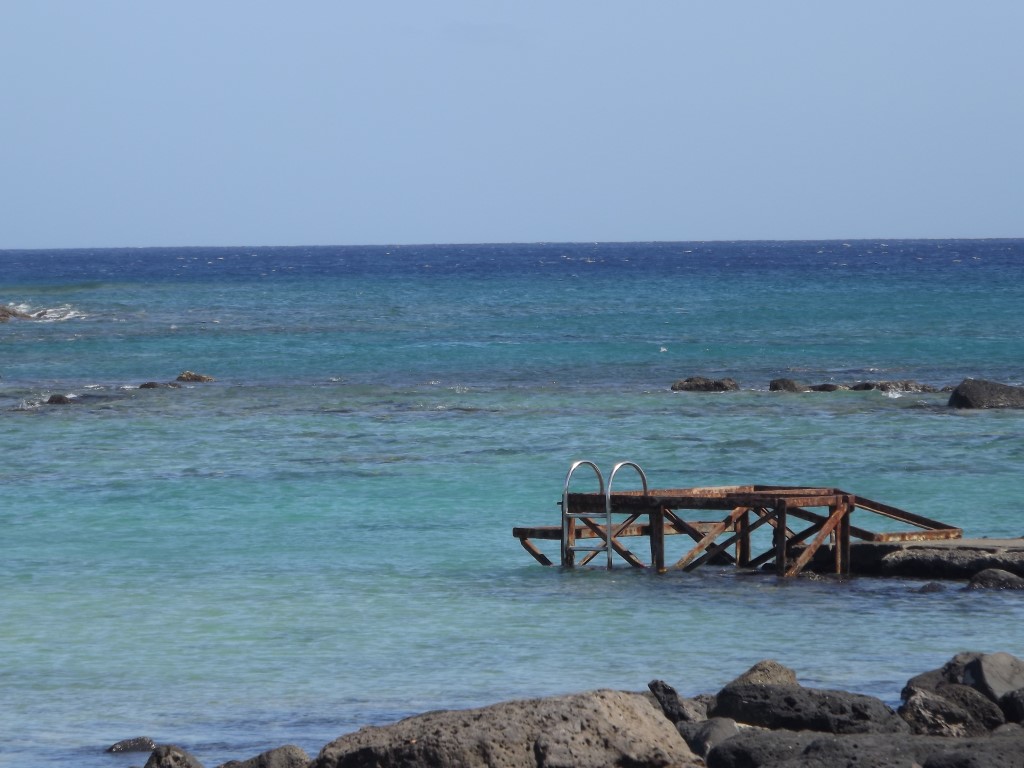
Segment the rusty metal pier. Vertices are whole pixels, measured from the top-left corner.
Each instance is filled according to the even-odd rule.
[[[534,544],[534,540],[560,541],[560,565],[569,568],[586,565],[602,554],[609,569],[616,555],[634,568],[652,568],[660,573],[669,570],[691,570],[708,563],[754,569],[773,565],[778,576],[797,576],[824,546],[830,548],[836,574],[849,574],[851,538],[872,542],[896,542],[961,539],[963,530],[835,488],[760,485],[649,489],[645,472],[634,462],[616,463],[606,481],[596,463],[577,460],[566,475],[561,502],[561,526],[515,527],[512,534],[533,557],[544,566],[554,563]],[[855,512],[873,514],[906,526],[908,530],[876,532],[851,524]],[[689,536],[695,544],[670,565],[666,565],[665,538],[677,535]],[[569,491],[574,474],[582,468],[593,470],[599,487],[597,492],[583,493]],[[620,470],[635,470],[642,486],[640,490],[613,491],[613,485]],[[623,543],[623,539],[647,537],[651,559],[647,563]],[[770,526],[769,545],[760,552],[754,551],[758,537],[752,534],[764,526]],[[713,520],[693,519],[693,511]],[[713,511],[725,512],[721,517],[706,514]]]

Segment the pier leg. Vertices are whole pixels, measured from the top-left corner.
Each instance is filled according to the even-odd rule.
[[[665,573],[664,532],[664,521],[665,517],[663,508],[659,506],[649,512],[649,516],[651,559],[652,566],[657,573]]]
[[[575,552],[572,548],[576,542],[576,523],[575,518],[569,517],[563,517],[563,523],[561,557],[561,563],[563,567],[570,568],[575,567]]]
[[[735,548],[735,557],[737,566],[745,568],[749,567],[750,555],[750,513],[747,509],[741,517],[737,519],[735,529],[737,536]]]
[[[850,575],[850,540],[851,530],[850,516],[854,509],[854,502],[846,497],[844,504],[846,511],[838,526],[836,541],[836,573],[843,575]]]
[[[787,550],[787,505],[785,499],[777,499],[774,506],[774,513],[777,521],[774,532],[775,546],[776,571],[779,576],[784,576],[786,572]]]

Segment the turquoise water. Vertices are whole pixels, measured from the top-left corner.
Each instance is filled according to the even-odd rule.
[[[787,582],[707,568],[688,574],[541,568],[511,538],[512,525],[555,524],[564,473],[573,459],[639,462],[654,486],[762,483],[836,486],[962,527],[972,536],[1023,536],[1024,411],[958,412],[946,408],[947,394],[767,392],[770,379],[783,375],[811,383],[909,379],[944,387],[971,376],[1024,384],[1024,241],[642,244],[0,252],[0,301],[45,317],[0,325],[0,416],[5,444],[0,515],[0,689],[0,765],[120,766],[142,761],[101,753],[109,743],[138,734],[183,745],[210,766],[292,741],[312,752],[341,733],[418,711],[607,686],[638,690],[659,676],[686,693],[712,691],[757,660],[771,656],[795,668],[806,684],[854,689],[895,701],[905,680],[966,648],[1024,654],[1024,604],[1017,595],[946,592],[920,595],[913,581]],[[721,395],[672,393],[671,382],[696,374],[737,378],[743,391]],[[140,390],[142,381],[168,382],[186,368],[215,376],[217,382]],[[76,395],[70,407],[43,404],[54,393]]]

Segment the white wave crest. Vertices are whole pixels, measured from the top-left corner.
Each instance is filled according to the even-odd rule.
[[[58,322],[87,317],[87,314],[68,304],[52,307],[40,309],[24,303],[14,303],[7,305],[20,312],[26,314],[37,320],[48,322]]]
[[[65,304],[61,306],[52,308],[48,308],[35,315],[38,319],[46,321],[56,322],[83,318],[87,317],[86,313],[80,311],[70,305]]]

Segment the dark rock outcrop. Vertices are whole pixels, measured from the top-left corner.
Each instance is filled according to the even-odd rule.
[[[700,722],[686,722],[677,724],[677,728],[693,752],[698,755],[705,758],[713,747],[739,734],[740,730],[735,721],[727,718],[713,718]]]
[[[196,373],[192,371],[184,371],[175,379],[179,382],[210,382],[215,381],[214,377],[203,374]]]
[[[966,664],[963,671],[963,682],[981,692],[991,700],[997,702],[1005,695],[1024,687],[1024,661],[1008,653],[981,654]]]
[[[707,768],[831,768],[856,766],[862,768],[1024,768],[1024,728],[1019,733],[1009,732],[968,739],[949,739],[932,736],[893,736],[881,734],[829,735],[806,732],[771,731],[767,732],[747,731],[714,747],[707,756]]]
[[[462,768],[600,768],[617,765],[635,768],[702,765],[673,725],[644,695],[605,690],[586,693],[498,704],[475,710],[433,712],[411,717],[389,726],[365,728],[335,740],[324,747],[309,768],[393,768],[419,766],[458,766]]]
[[[884,392],[921,393],[934,393],[939,391],[936,387],[911,380],[898,380],[896,381],[870,381],[860,382],[851,386],[850,389],[855,391],[878,390]]]
[[[1024,578],[1005,570],[997,568],[988,568],[977,573],[973,576],[967,586],[968,589],[997,589],[1024,590]]]
[[[153,739],[144,736],[121,740],[104,750],[109,753],[149,752],[152,752],[157,746]]]
[[[966,379],[954,389],[948,401],[949,407],[978,409],[985,408],[1024,408],[1024,387],[1014,386],[978,379]]]
[[[1005,719],[1000,708],[972,687],[944,682],[933,691],[913,690],[906,698],[898,713],[911,727],[914,733],[947,737],[964,737],[985,735],[1004,723]]]
[[[32,316],[7,305],[0,305],[0,323],[6,322],[13,318],[20,319],[31,319]]]
[[[154,750],[145,764],[144,768],[203,768],[202,764],[192,755],[183,749],[174,745],[161,745]]]
[[[74,398],[70,396],[62,394],[50,395],[46,402],[49,405],[66,405],[74,403]]]
[[[778,378],[770,381],[769,386],[769,391],[779,391],[799,393],[808,391],[808,387],[792,379],[786,378]]]
[[[704,721],[707,716],[707,707],[696,701],[680,697],[674,688],[660,679],[649,682],[648,687],[665,716],[673,723]]]
[[[674,382],[671,387],[672,391],[703,392],[714,392],[735,391],[739,389],[739,386],[735,380],[729,378],[714,380],[701,376],[697,376]]]
[[[1006,653],[963,652],[953,657],[941,667],[916,675],[907,682],[898,714],[875,697],[800,686],[793,670],[769,659],[757,663],[713,695],[682,698],[672,686],[658,679],[649,683],[649,694],[606,690],[502,703],[473,710],[427,712],[384,727],[367,727],[327,744],[312,763],[300,747],[288,745],[247,760],[225,762],[217,768],[595,768],[609,766],[620,768],[819,768],[1024,768],[1024,673],[1024,660]],[[179,747],[167,745],[154,748],[145,768],[203,768],[197,759]],[[120,742],[107,751],[127,751],[152,744],[145,736]]]
[[[914,690],[924,690],[934,692],[941,686],[945,684],[964,684],[964,671],[967,665],[984,654],[977,652],[968,651],[957,654],[939,668],[921,673],[911,678],[904,687],[901,693],[901,698],[905,701]]]
[[[1024,723],[1024,688],[1020,688],[1003,695],[999,701],[999,705],[1004,714],[1005,719],[1010,723]]]
[[[799,685],[795,671],[772,659],[765,659],[756,663],[743,673],[730,682],[729,685],[744,684],[767,685]]]
[[[994,730],[1006,722],[1004,714],[994,699],[990,698],[977,689],[965,684],[943,683],[936,688],[936,693],[967,711],[978,723],[983,731],[990,731]]]
[[[798,685],[764,685],[749,683],[730,683],[717,694],[715,707],[709,711],[709,717],[727,717],[741,723],[777,730],[806,730],[840,734],[859,733],[904,733],[910,730],[909,725],[881,700],[869,696],[833,690],[804,688]]]
[[[884,545],[873,545],[880,557],[876,564],[865,562],[863,569],[858,567],[858,573],[875,575],[933,579],[956,579],[967,580],[985,570],[996,568],[1020,575],[1024,573],[1024,550],[997,546],[951,547],[921,545],[910,547],[893,546],[888,552]]]
[[[287,745],[263,753],[253,758],[242,761],[231,761],[222,764],[216,768],[307,768],[310,762],[310,758],[305,751],[295,745]]]
[[[820,735],[809,731],[790,731],[786,730],[768,731],[749,729],[712,747],[705,757],[707,768],[757,768],[771,766],[789,765],[788,761],[798,757],[803,753],[804,748]]]

